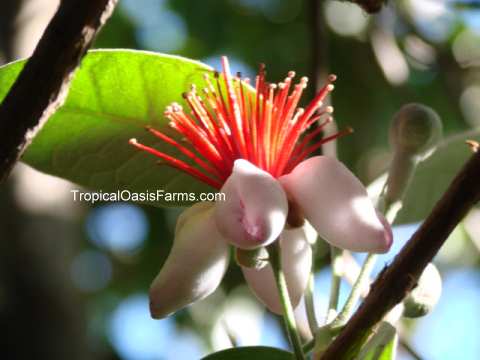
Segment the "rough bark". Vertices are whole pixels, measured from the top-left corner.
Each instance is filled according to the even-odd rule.
[[[32,56],[27,63],[0,107],[0,183],[6,178],[15,163],[36,134],[50,116],[62,103],[66,96],[68,87],[74,72],[83,56],[93,41],[98,31],[112,12],[117,0],[70,0],[61,2],[57,12],[47,27]]]

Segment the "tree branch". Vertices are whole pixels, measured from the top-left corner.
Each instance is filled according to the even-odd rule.
[[[311,62],[311,76],[314,85],[313,89],[315,94],[324,86],[329,74],[328,51],[328,31],[325,25],[324,18],[324,5],[322,0],[308,0],[308,8],[311,31],[311,53],[312,57]],[[336,141],[330,141],[323,144],[321,148],[317,152],[326,155],[336,157],[337,153]],[[332,135],[338,132],[337,124],[332,122],[323,129],[323,138]],[[324,105],[329,105],[331,102],[330,96],[325,100]],[[315,123],[312,127],[312,131],[319,124]]]
[[[323,1],[319,0],[309,0],[309,10],[311,31],[310,31],[312,51],[312,60],[311,77],[313,81],[314,89],[313,88],[315,94],[319,91],[324,84],[328,76],[328,56],[327,31],[323,19]]]
[[[355,348],[364,341],[369,334],[372,327],[376,324],[415,287],[418,279],[424,269],[437,253],[449,235],[476,202],[480,201],[480,153],[476,152],[457,175],[446,192],[436,205],[431,213],[397,256],[389,267],[385,268],[372,285],[370,293],[344,329],[329,347],[320,359],[325,360],[353,359],[355,355]]]
[[[68,86],[73,76],[74,71],[94,39],[96,34],[111,14],[118,0],[62,0],[58,10],[45,31],[34,52],[5,98],[0,108],[0,184],[4,181],[15,163],[47,120],[63,102],[68,91]]]

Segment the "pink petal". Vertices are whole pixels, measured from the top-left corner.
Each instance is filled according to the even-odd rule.
[[[282,268],[285,274],[290,299],[294,308],[299,304],[306,287],[312,264],[312,254],[310,245],[307,240],[304,228],[296,228],[289,230],[285,230],[280,237],[281,254]],[[268,265],[259,270],[252,268],[242,267],[243,274],[249,286],[259,300],[272,312],[279,314],[283,312],[273,272],[271,265]]]
[[[353,251],[381,253],[388,251],[392,243],[392,235],[390,226],[382,217],[377,214],[375,209],[367,194],[366,190],[359,180],[340,162],[333,158],[325,156],[317,156],[308,159],[299,164],[291,173],[280,178],[282,184],[287,192],[298,205],[320,236],[333,245]]]
[[[153,318],[163,318],[184,307],[211,294],[219,285],[227,268],[229,260],[229,247],[226,241],[219,233],[216,227],[213,216],[213,203],[197,203],[182,213],[178,218],[173,246],[169,255],[164,265],[150,287],[150,311]]]
[[[237,247],[244,249],[251,249],[270,244],[279,236],[284,227],[288,209],[288,204],[285,192],[278,181],[268,173],[258,168],[246,160],[241,159],[235,161],[232,174],[227,180],[221,190],[225,195],[225,201],[218,201],[216,205],[215,218],[219,230],[225,238]]]

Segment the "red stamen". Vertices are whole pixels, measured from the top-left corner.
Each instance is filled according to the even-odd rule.
[[[210,173],[215,173],[216,176],[221,178],[222,176],[217,170],[206,163],[187,148],[169,137],[158,131],[150,127],[145,128],[151,133],[165,142],[175,147],[185,155],[192,159],[196,163],[200,166],[206,171]]]
[[[333,119],[328,118],[309,134],[303,135],[309,128],[323,116],[333,112],[333,108],[328,106],[322,109],[324,99],[333,89],[332,83],[337,77],[330,75],[328,84],[322,88],[305,110],[297,107],[309,79],[301,78],[298,84],[291,86],[295,72],[289,72],[283,82],[276,84],[267,84],[265,73],[265,65],[261,64],[255,83],[255,89],[250,88],[248,79],[242,79],[240,74],[232,77],[227,58],[222,56],[222,74],[215,72],[215,83],[205,74],[206,87],[202,91],[202,97],[197,92],[195,86],[183,96],[190,110],[188,114],[184,112],[181,106],[175,103],[165,109],[165,116],[171,120],[170,125],[189,145],[184,145],[160,131],[148,127],[148,131],[164,142],[176,148],[196,165],[199,169],[181,160],[152,148],[138,143],[134,138],[129,141],[136,148],[150,153],[160,158],[168,165],[187,173],[205,183],[219,189],[231,173],[234,161],[240,158],[246,159],[277,177],[286,174],[323,144],[351,132],[347,130],[312,143],[316,137],[320,135],[324,126]]]
[[[291,157],[290,164],[287,168],[286,173],[290,172],[297,165],[304,160],[311,154],[320,148],[324,144],[328,142],[347,135],[353,133],[353,128],[349,127],[342,131],[327,137],[323,138],[316,143],[308,147],[295,157]]]
[[[233,85],[229,65],[227,58],[224,55],[222,58],[223,74],[225,81],[227,89],[227,98],[229,103],[230,117],[229,122],[232,126],[232,129],[234,133],[234,139],[236,140],[239,152],[245,158],[247,154],[246,153],[245,138],[244,140],[243,131],[242,120],[239,106]]]
[[[184,162],[180,160],[166,154],[144,145],[138,143],[136,139],[130,139],[128,143],[141,150],[146,151],[166,161],[170,165],[191,175],[199,180],[208,184],[215,188],[220,189],[222,184],[215,180],[210,178],[191,166]]]

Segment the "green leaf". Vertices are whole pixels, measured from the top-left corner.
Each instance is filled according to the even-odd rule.
[[[206,356],[201,360],[250,360],[255,359],[270,360],[291,360],[295,358],[292,353],[279,349],[270,347],[260,346],[252,346],[250,347],[241,347],[233,348],[217,352]]]
[[[435,204],[444,193],[455,176],[466,162],[472,155],[472,151],[464,142],[470,139],[480,141],[480,128],[476,130],[462,133],[449,138],[442,142],[433,155],[418,165],[411,183],[405,195],[403,206],[398,215],[396,223],[409,223],[421,221],[430,213]]]
[[[190,88],[193,83],[203,86],[202,76],[211,70],[207,65],[180,57],[130,50],[93,50],[85,57],[76,73],[65,103],[48,121],[24,154],[23,161],[41,171],[70,180],[91,190],[108,192],[125,189],[134,192],[139,192],[163,190],[167,192],[200,192],[213,190],[188,176],[167,166],[159,166],[154,156],[137,150],[127,143],[129,139],[135,137],[141,142],[184,159],[173,147],[165,144],[144,130],[144,126],[148,125],[171,134],[172,130],[167,128],[168,121],[163,115],[165,107],[175,101],[185,106],[181,94]],[[24,62],[20,61],[0,67],[0,99],[3,99],[23,66]],[[184,200],[169,202],[165,200],[154,204],[174,206],[184,204]]]
[[[410,185],[406,192],[403,202],[403,205],[396,218],[395,223],[400,224],[413,223],[421,221],[430,213],[436,203],[447,189],[449,185],[456,175],[472,154],[472,152],[465,142],[467,140],[475,140],[480,141],[480,128],[453,136],[444,140],[430,157],[420,163],[417,167]],[[372,198],[378,197],[386,180],[386,173],[371,183],[368,188],[368,192]]]
[[[379,326],[376,332],[363,348],[359,356],[358,355],[358,360],[391,360],[395,359],[396,355],[396,350],[398,339],[395,327],[388,322],[384,321]]]

